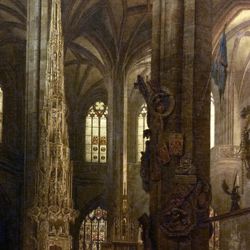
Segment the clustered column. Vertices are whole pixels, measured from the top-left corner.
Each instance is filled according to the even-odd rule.
[[[210,201],[209,168],[210,153],[209,142],[210,88],[209,83],[211,48],[211,1],[201,0],[153,0],[153,22],[152,61],[152,82],[145,83],[139,79],[139,85],[149,107],[149,131],[146,136],[150,139],[142,160],[143,176],[144,182],[148,184],[148,191],[150,195],[150,221],[149,236],[152,241],[147,243],[153,249],[208,249],[209,231],[209,226],[207,222]],[[150,155],[149,167],[147,160]]]
[[[26,88],[25,99],[26,103],[25,108],[25,156],[24,179],[24,203],[23,210],[24,208],[23,236],[22,234],[23,242],[23,249],[35,249],[36,243],[34,236],[34,225],[27,213],[28,209],[33,205],[35,194],[35,181],[36,167],[38,163],[38,135],[39,125],[38,127],[40,101],[39,103],[40,94],[44,88],[46,66],[47,44],[48,22],[48,0],[37,0],[36,2],[29,0],[27,3],[27,32],[26,67]]]

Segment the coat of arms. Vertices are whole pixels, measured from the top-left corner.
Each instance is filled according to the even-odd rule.
[[[169,154],[172,156],[182,156],[183,152],[183,135],[179,133],[173,133],[169,135]]]

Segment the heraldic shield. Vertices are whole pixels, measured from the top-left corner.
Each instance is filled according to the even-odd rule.
[[[183,152],[183,146],[184,142],[183,135],[179,133],[173,133],[169,135],[169,154],[172,156],[182,156]]]
[[[189,184],[184,185],[179,183],[175,183],[174,189],[166,203],[167,204],[161,215],[160,220],[160,226],[163,233],[170,237],[183,237],[188,236],[191,231],[196,225],[196,216],[194,206],[195,208],[195,196],[193,195],[195,187],[195,185]]]

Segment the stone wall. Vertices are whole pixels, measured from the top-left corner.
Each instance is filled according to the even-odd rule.
[[[250,217],[249,215],[243,215],[243,216],[235,218],[224,220],[226,221],[221,221],[220,226],[220,250],[248,250],[250,245],[250,241],[249,234],[250,227],[249,223]]]

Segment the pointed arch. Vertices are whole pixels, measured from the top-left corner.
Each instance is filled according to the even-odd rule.
[[[97,163],[107,163],[107,124],[108,108],[103,101],[97,101],[90,107],[86,117],[85,124],[85,158],[86,162]]]
[[[107,238],[107,211],[101,208],[102,207],[97,207],[97,208],[93,210],[87,215],[83,221],[80,229],[79,238],[79,250],[86,249],[100,249],[101,247],[101,243],[105,241]]]

